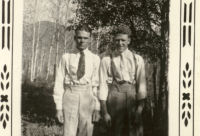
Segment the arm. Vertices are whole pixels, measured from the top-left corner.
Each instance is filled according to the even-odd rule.
[[[107,111],[107,107],[106,102],[108,94],[108,86],[106,80],[107,82],[108,76],[108,67],[106,61],[106,60],[107,59],[103,58],[100,64],[99,76],[100,82],[99,91],[100,89],[99,93],[99,97],[101,105],[101,108],[103,116],[104,119],[108,126],[109,124],[110,126],[111,120],[111,118]]]
[[[62,99],[64,91],[64,86],[65,70],[65,60],[64,56],[63,56],[60,61],[59,65],[56,71],[56,75],[54,88],[54,92],[53,97],[56,105],[56,109],[58,110],[62,110]]]
[[[57,115],[56,115],[59,121],[59,122],[63,123],[63,118],[62,105],[62,101],[64,90],[64,85],[63,87],[65,75],[65,61],[64,56],[62,57],[57,70],[56,72],[56,76],[54,88],[54,93],[53,95],[54,101],[56,105]]]
[[[108,92],[108,87],[107,83],[108,77],[108,69],[109,67],[107,63],[105,62],[107,61],[106,58],[103,58],[100,63],[99,74],[99,98],[101,101],[105,101],[107,100]]]
[[[141,113],[143,109],[144,105],[144,99],[145,99],[147,94],[146,85],[145,67],[144,61],[142,57],[138,56],[137,56],[136,60],[138,65],[136,76],[136,83],[137,89],[136,93],[137,91],[137,97],[136,95],[138,107],[137,109],[137,112]]]
[[[92,122],[98,122],[100,118],[100,105],[98,97],[98,93],[99,79],[99,72],[100,58],[97,56],[93,56],[96,57],[93,64],[94,66],[92,77],[92,89],[93,95],[95,99],[95,109],[92,116]]]
[[[99,79],[99,72],[100,58],[97,56],[95,56],[96,58],[94,62],[94,66],[92,78],[92,91],[95,98],[95,110],[99,110],[98,111],[100,110],[100,105],[98,97],[98,93]]]

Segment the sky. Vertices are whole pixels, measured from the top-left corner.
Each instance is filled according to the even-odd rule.
[[[75,13],[74,11],[76,10],[77,4],[74,4],[72,0],[24,0],[24,7],[23,11],[24,15],[24,23],[27,24],[31,24],[35,22],[42,21],[46,21],[55,22],[57,18],[58,19],[60,24],[66,25],[67,20],[72,19],[75,17]],[[59,1],[60,1],[61,4],[59,4]],[[38,4],[35,4],[36,3]]]

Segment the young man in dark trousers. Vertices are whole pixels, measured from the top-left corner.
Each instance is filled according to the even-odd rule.
[[[109,127],[109,136],[142,136],[143,134],[142,120],[141,116],[144,104],[144,100],[147,94],[146,87],[145,68],[144,61],[142,57],[132,52],[127,48],[131,41],[131,31],[128,27],[124,25],[120,25],[114,29],[113,35],[114,37],[113,41],[115,45],[115,51],[110,54],[103,57],[100,64],[100,86],[99,97],[104,120]]]

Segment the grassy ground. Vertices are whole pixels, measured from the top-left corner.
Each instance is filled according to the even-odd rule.
[[[62,136],[62,127],[57,125],[48,126],[41,123],[42,124],[38,123],[33,123],[25,121],[22,121],[22,125],[23,127],[22,132],[23,136]]]
[[[52,95],[53,93],[53,87],[54,86],[49,83],[45,84],[46,83],[39,83],[27,83],[22,85],[22,132],[23,136],[61,136],[62,134],[62,125],[61,123],[60,125],[55,117],[56,112],[55,110],[55,106]],[[157,117],[153,117],[154,113],[152,113],[153,111],[151,107],[152,102],[149,97],[146,101],[145,106],[143,113],[143,119],[145,136],[162,136],[164,135],[159,135],[159,132],[163,133],[163,126],[161,125],[159,126],[155,121],[159,119]],[[104,123],[100,122],[96,124],[95,125],[94,132],[94,136],[101,136],[105,135],[106,131]],[[163,122],[164,125],[167,122]]]

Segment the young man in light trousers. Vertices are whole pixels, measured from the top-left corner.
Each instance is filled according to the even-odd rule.
[[[79,27],[75,30],[76,49],[72,52],[66,53],[62,56],[57,72],[56,77],[54,91],[54,100],[56,105],[57,113],[56,115],[60,123],[64,123],[64,136],[92,136],[93,130],[93,122],[98,121],[99,117],[100,104],[97,98],[97,88],[99,85],[99,67],[100,61],[99,57],[88,50],[88,46],[90,45],[91,31],[87,26],[84,25]]]

